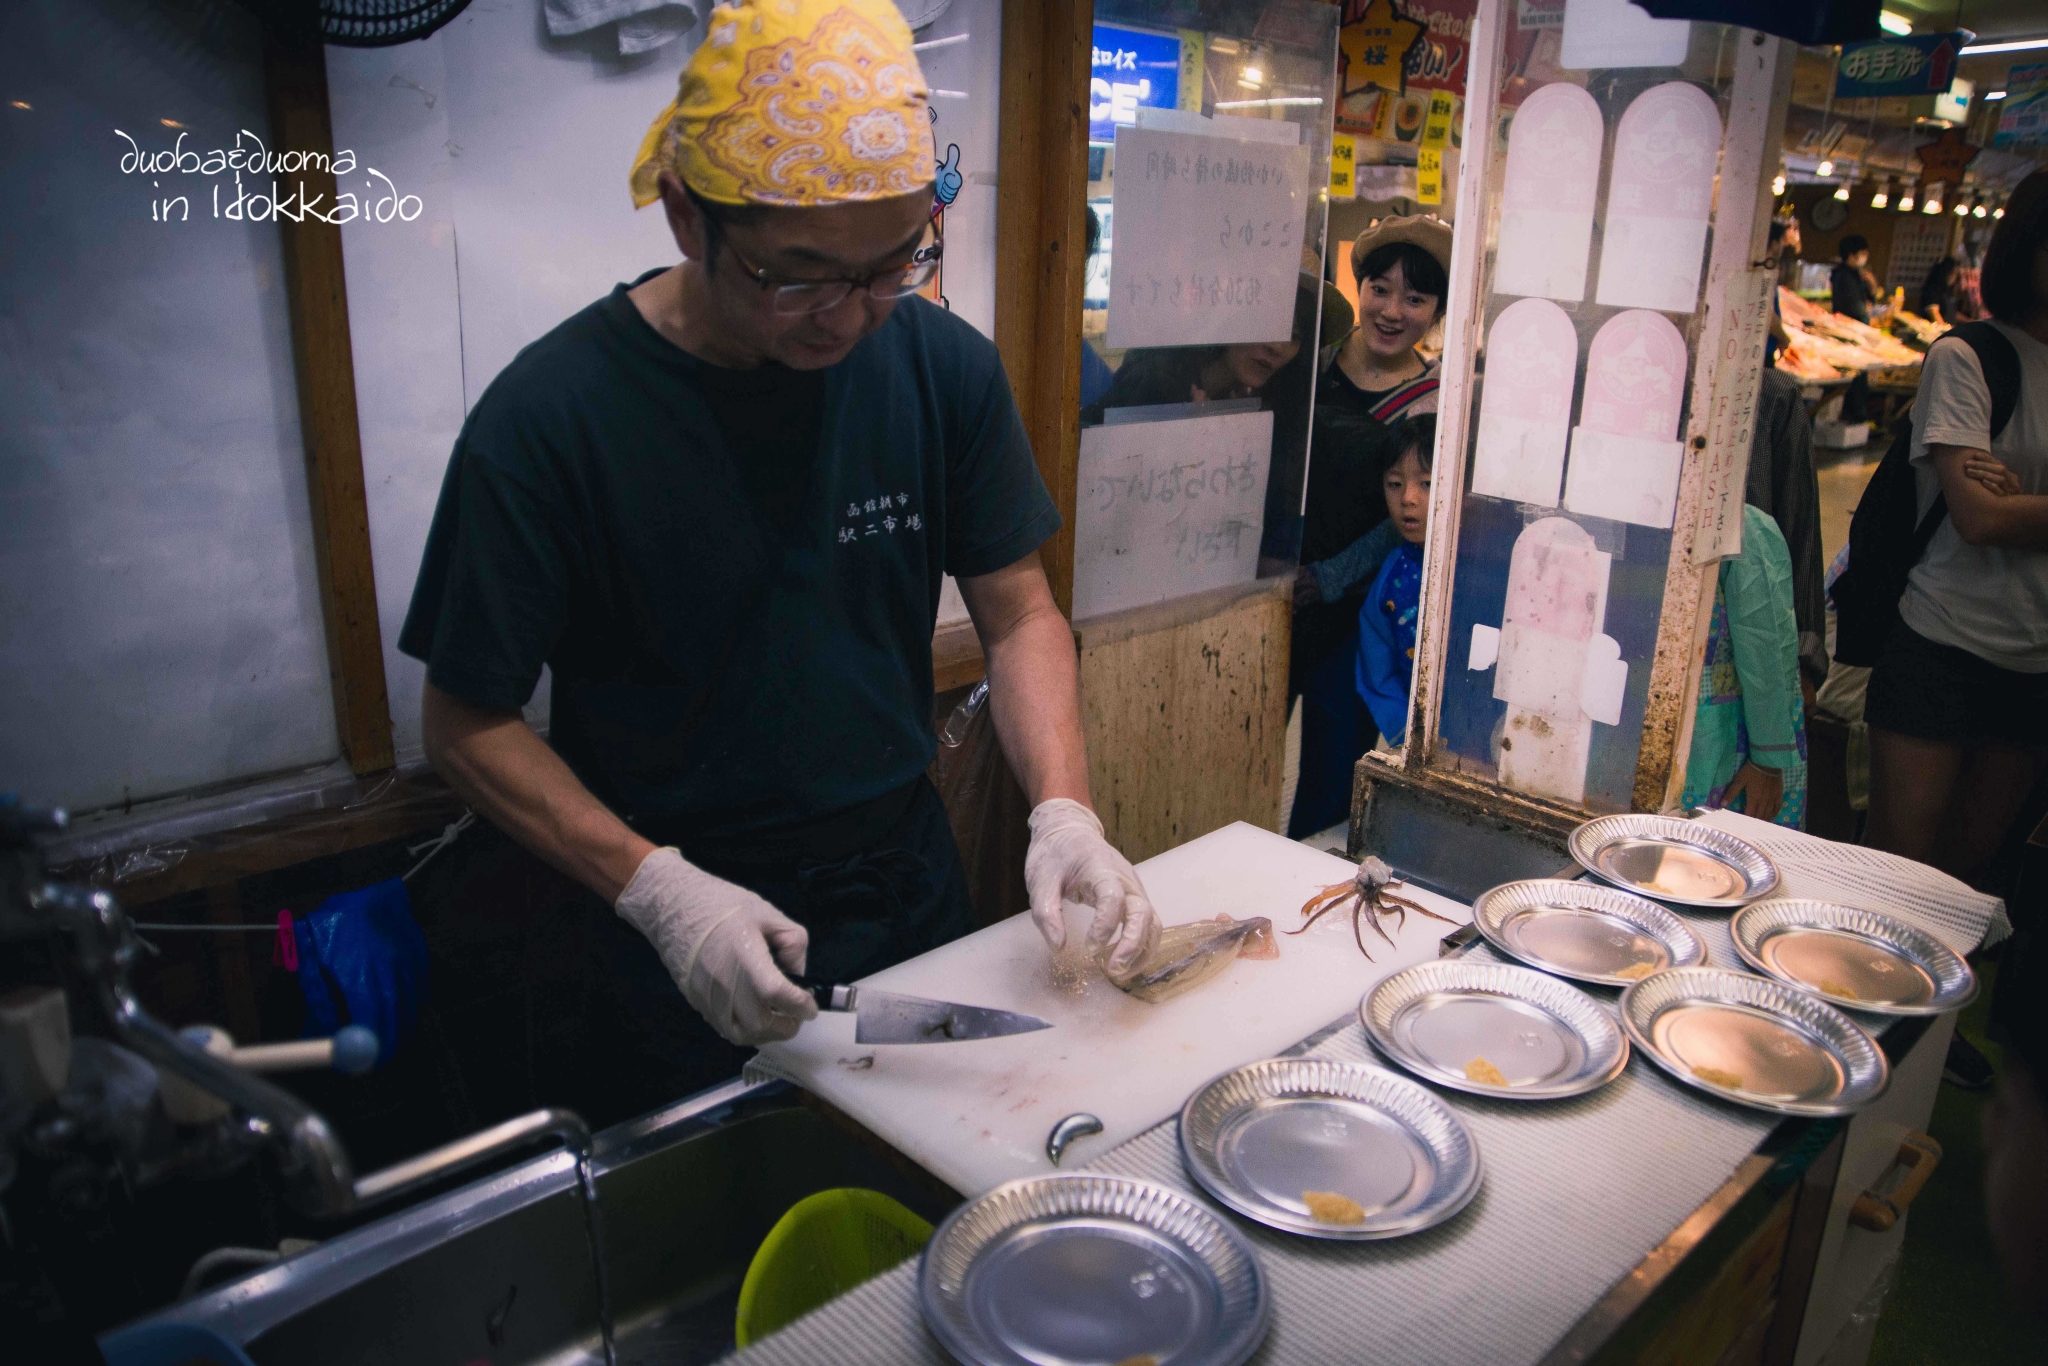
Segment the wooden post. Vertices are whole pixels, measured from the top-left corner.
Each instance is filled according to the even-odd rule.
[[[357,774],[391,768],[395,759],[368,527],[340,228],[296,208],[279,217],[315,549],[337,730],[344,756]],[[273,147],[278,152],[319,154],[320,159],[277,188],[290,201],[291,190],[326,214],[336,203],[337,185],[329,165],[334,153],[323,51],[319,41],[272,38],[265,52]]]
[[[1040,4],[1007,3],[1003,9],[995,335],[1041,474],[1063,518],[1062,528],[1040,551],[1059,608],[1071,617],[1079,421],[1082,295],[1085,272],[1085,204],[1087,184],[1087,108],[1091,67],[1093,0],[1045,0]]]

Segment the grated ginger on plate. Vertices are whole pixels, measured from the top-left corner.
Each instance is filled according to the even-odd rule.
[[[1657,970],[1657,965],[1653,963],[1636,963],[1613,974],[1618,978],[1630,980],[1639,980],[1648,976]]]
[[[1826,995],[1848,1000],[1861,1000],[1860,995],[1853,987],[1831,980],[1823,980],[1813,984],[1818,991]]]
[[[1463,1070],[1467,1079],[1476,1083],[1498,1087],[1507,1087],[1509,1082],[1502,1072],[1493,1064],[1483,1057],[1477,1057],[1466,1064]]]
[[[1745,1089],[1744,1080],[1740,1075],[1717,1068],[1696,1066],[1691,1069],[1695,1076],[1713,1085],[1728,1089],[1739,1090]]]
[[[1303,1191],[1302,1199],[1311,1217],[1321,1223],[1344,1225],[1362,1225],[1365,1221],[1365,1211],[1359,1203],[1338,1193],[1318,1191]]]

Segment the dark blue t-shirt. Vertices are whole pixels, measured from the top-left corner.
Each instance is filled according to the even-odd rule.
[[[931,644],[942,574],[983,575],[1026,556],[1058,528],[994,345],[967,324],[917,297],[903,299],[883,326],[827,371],[721,370],[683,352],[646,324],[622,285],[522,351],[481,397],[454,448],[399,648],[427,663],[433,685],[479,707],[519,708],[531,697],[544,663],[553,673],[550,742],[597,796],[625,817],[668,818],[709,837],[779,829],[901,789],[925,769],[933,754]]]

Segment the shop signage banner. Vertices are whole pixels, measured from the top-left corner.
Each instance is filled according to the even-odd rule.
[[[2001,110],[1993,146],[1998,147],[2037,146],[2048,145],[2048,62],[2012,67],[2006,82],[2008,94]]]
[[[1947,91],[1955,75],[1957,58],[1964,39],[1958,33],[1893,37],[1844,45],[1837,73],[1835,93],[1836,99],[1929,95]]]
[[[1172,109],[1178,107],[1183,46],[1180,38],[1096,24],[1094,28],[1088,137],[1093,141],[1113,141],[1117,127],[1135,124],[1139,107]]]

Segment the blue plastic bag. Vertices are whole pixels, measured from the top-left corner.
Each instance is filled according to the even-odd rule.
[[[383,1066],[412,1035],[427,988],[427,946],[412,915],[404,881],[394,878],[361,890],[330,897],[309,915],[295,921],[293,930],[298,956],[297,974],[307,1005],[305,1037],[324,1037],[336,1033],[345,1022],[373,1029],[378,1039],[377,1066]],[[344,1022],[334,998],[337,991],[348,1015]]]

